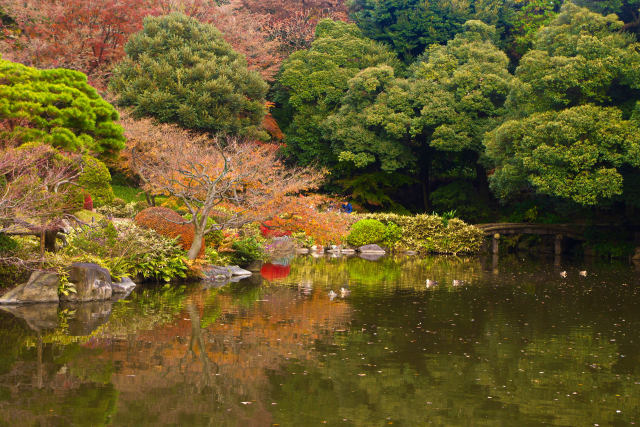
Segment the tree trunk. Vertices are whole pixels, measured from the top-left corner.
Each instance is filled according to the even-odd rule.
[[[188,252],[188,257],[191,261],[197,259],[202,247],[204,235],[204,229],[201,230],[197,228],[194,231],[194,239],[192,244]]]
[[[45,242],[44,240],[45,249],[50,252],[55,252],[56,248],[56,243],[58,232],[59,231],[54,230],[52,231],[46,231],[45,234]]]

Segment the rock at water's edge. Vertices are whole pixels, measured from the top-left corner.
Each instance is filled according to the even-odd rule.
[[[112,296],[112,282],[110,274],[108,270],[92,263],[73,263],[70,268],[69,281],[74,284],[77,292],[61,296],[61,300],[73,302],[100,301],[109,300]]]
[[[365,254],[384,254],[386,253],[384,249],[379,246],[375,244],[371,244],[369,245],[365,245],[358,248],[358,252]]]
[[[206,280],[211,281],[223,281],[231,278],[232,276],[230,271],[225,267],[215,266],[211,266],[203,270],[204,275]]]
[[[232,276],[248,276],[252,275],[252,272],[241,268],[238,266],[231,266],[227,267]]]
[[[57,274],[44,271],[34,271],[31,275],[27,283],[18,286],[8,292],[0,298],[0,304],[18,304],[41,303],[55,303],[59,302],[58,290],[59,282],[59,278]]]
[[[127,295],[135,289],[137,285],[128,277],[122,277],[119,282],[112,282],[112,293],[115,295]]]

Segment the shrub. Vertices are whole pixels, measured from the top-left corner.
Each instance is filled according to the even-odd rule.
[[[115,197],[111,184],[111,176],[109,171],[105,164],[99,160],[89,155],[82,156],[83,170],[78,179],[78,184],[88,192],[92,199],[95,206],[98,207],[111,203]]]
[[[90,224],[94,224],[104,220],[105,218],[103,214],[93,211],[85,210],[81,210],[74,213],[74,216],[83,222]]]
[[[19,249],[19,244],[12,238],[3,233],[0,233],[0,254],[5,255],[13,254],[15,252]]]
[[[93,211],[94,207],[93,205],[93,201],[90,195],[91,194],[86,193],[84,196],[84,200],[83,207],[84,210]]]
[[[386,226],[385,231],[383,237],[381,241],[384,245],[391,248],[402,239],[402,230],[400,226],[393,222],[389,222]]]
[[[97,208],[96,210],[100,213],[106,216],[117,218],[125,218],[132,219],[141,211],[148,207],[146,203],[134,202],[127,203],[124,199],[116,198],[111,204]]]
[[[395,223],[402,229],[402,236],[396,245],[399,249],[409,249],[432,253],[452,254],[463,253],[473,253],[479,251],[484,241],[484,235],[483,231],[456,218],[444,222],[441,216],[421,214],[423,215],[408,216],[393,214],[366,214],[354,216],[361,222],[366,219],[379,221],[384,224]]]
[[[194,235],[194,229],[192,224],[180,224],[186,220],[173,210],[163,207],[150,207],[137,214],[134,220],[137,225],[146,228],[152,229],[162,236],[178,240],[183,249],[188,251],[193,243]],[[198,257],[202,257],[206,246],[203,239],[201,251]]]
[[[187,266],[185,262],[185,253],[175,240],[163,237],[151,230],[141,228],[132,223],[127,221],[119,223],[117,227],[110,221],[102,221],[98,225],[81,227],[68,234],[67,239],[68,245],[58,254],[50,255],[49,264],[57,268],[65,268],[73,262],[93,262],[107,268],[115,279],[124,276],[141,276],[146,279],[169,281],[173,279],[186,277]]]
[[[359,221],[352,226],[348,236],[347,237],[347,242],[353,246],[361,246],[371,244],[380,243],[384,238],[387,227],[381,222],[375,219],[364,219]]]
[[[230,260],[232,264],[236,264],[240,266],[248,266],[251,262],[264,258],[264,249],[261,243],[254,237],[250,237],[244,239],[235,241],[232,245],[233,252],[231,253]]]
[[[8,126],[4,132],[0,132],[0,137],[8,142],[14,140],[18,144],[33,141],[40,141],[65,151],[89,151],[104,157],[114,157],[124,146],[123,129],[114,122],[119,119],[116,110],[107,102],[102,99],[95,89],[88,84],[86,76],[76,71],[61,69],[41,70],[0,59],[0,121],[15,122],[17,126]]]

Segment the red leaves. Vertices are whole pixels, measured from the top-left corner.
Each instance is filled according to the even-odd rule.
[[[86,210],[91,211],[93,211],[94,206],[93,205],[93,201],[90,195],[91,194],[86,193],[84,196],[83,208]]]

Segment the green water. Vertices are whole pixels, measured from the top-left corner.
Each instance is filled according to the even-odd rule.
[[[269,281],[259,276],[220,288],[205,289],[201,283],[179,288],[145,287],[122,301],[77,306],[40,306],[0,312],[0,426],[112,425],[117,426],[270,426],[343,425],[347,426],[420,425],[629,425],[640,422],[640,273],[632,265],[571,261],[555,267],[552,260],[501,259],[496,265],[489,260],[450,258],[386,258],[376,261],[303,257],[292,260],[290,266],[264,269]],[[426,278],[440,282],[436,288],[426,289]],[[339,294],[332,301],[327,294],[331,289]],[[453,280],[464,281],[459,287],[452,286]],[[351,291],[342,297],[341,286]]]

